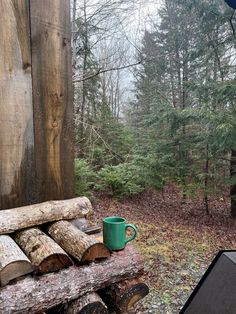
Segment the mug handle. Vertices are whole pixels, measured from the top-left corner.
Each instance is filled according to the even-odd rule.
[[[136,227],[132,224],[126,224],[125,229],[125,230],[130,227],[131,228],[134,230],[134,234],[129,238],[125,240],[125,244],[131,241],[136,237],[138,232]]]

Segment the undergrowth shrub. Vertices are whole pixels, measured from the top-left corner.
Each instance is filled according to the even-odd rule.
[[[95,183],[96,178],[96,174],[95,173],[91,167],[86,161],[87,160],[79,159],[75,159],[75,177],[76,183],[75,181],[76,187],[75,186],[76,191],[76,195],[81,196],[90,196]]]
[[[100,191],[103,191],[109,195],[117,197],[126,197],[131,196],[137,194],[141,192],[145,189],[145,185],[140,175],[140,169],[135,165],[131,163],[125,163],[114,166],[106,166],[99,171],[97,175],[97,182],[95,188]]]

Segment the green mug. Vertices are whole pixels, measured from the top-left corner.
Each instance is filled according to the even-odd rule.
[[[137,228],[132,224],[126,224],[126,220],[124,218],[118,217],[107,217],[103,219],[103,241],[106,247],[107,247],[111,250],[119,250],[124,249],[125,245],[136,237],[137,233]],[[134,233],[130,238],[126,239],[126,232],[127,228],[132,228],[134,231]]]

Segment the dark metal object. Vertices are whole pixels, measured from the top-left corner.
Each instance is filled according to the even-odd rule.
[[[204,275],[188,300],[183,308],[180,312],[180,314],[236,314],[236,251],[220,251]]]
[[[225,1],[231,8],[236,9],[236,0],[225,0]]]

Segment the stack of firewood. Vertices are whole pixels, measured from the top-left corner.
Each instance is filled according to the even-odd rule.
[[[98,227],[88,228],[86,218],[93,210],[90,201],[84,197],[60,201],[52,201],[23,207],[0,211],[0,313],[8,314],[13,313],[41,313],[45,311],[49,313],[108,313],[112,311],[119,313],[127,313],[134,304],[148,293],[148,287],[138,279],[143,270],[143,261],[132,245],[127,245],[123,251],[111,253],[102,242],[101,234],[97,233],[102,229]]]

